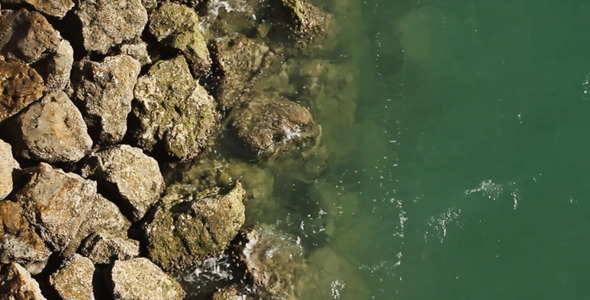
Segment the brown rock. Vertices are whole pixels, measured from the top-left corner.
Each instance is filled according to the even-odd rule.
[[[57,49],[54,55],[51,56],[43,67],[37,67],[38,71],[41,68],[40,72],[45,80],[45,91],[46,93],[63,90],[70,81],[70,75],[74,59],[74,52],[72,47],[66,39],[60,41]]]
[[[22,189],[15,194],[16,201],[23,207],[25,217],[34,226],[46,243],[56,251],[60,251],[65,248],[76,235],[81,225],[84,221],[92,205],[92,201],[96,196],[96,183],[72,173],[66,173],[61,170],[52,168],[49,164],[42,163],[32,171],[30,179]]]
[[[178,282],[177,282],[170,276],[165,273],[157,266],[145,258],[135,258],[135,259],[124,261],[116,261],[111,271],[111,282],[114,299],[119,300],[135,300],[139,299],[146,300],[178,300],[183,299],[185,293]]]
[[[112,0],[88,0],[79,2],[79,7],[75,12],[82,24],[82,34],[84,42],[84,47],[89,51],[96,51],[104,54],[112,47],[124,41],[140,36],[148,20],[146,9],[142,5],[141,0],[128,0],[124,1]]]
[[[129,239],[120,237],[112,237],[102,234],[93,234],[84,241],[80,248],[80,253],[91,260],[96,264],[110,264],[117,260],[127,260],[139,256],[139,241]]]
[[[49,15],[60,18],[63,18],[70,9],[74,6],[74,2],[71,0],[3,0],[0,2],[7,4],[27,4],[32,6],[37,10]]]
[[[152,63],[152,61],[147,50],[147,43],[146,43],[139,39],[135,39],[137,40],[130,43],[122,44],[120,48],[120,53],[126,55],[133,57],[136,60],[143,66]]]
[[[13,263],[3,266],[0,271],[0,300],[47,300],[42,294],[38,282],[33,279],[30,273],[17,263]]]
[[[0,122],[15,114],[40,97],[43,92],[43,80],[39,74],[32,68],[23,63],[15,62],[7,62],[0,60]]]
[[[60,162],[74,162],[79,160],[92,148],[92,141],[87,132],[87,128],[79,111],[76,107],[62,91],[45,96],[41,101],[31,105],[17,116],[11,125],[12,131],[10,140],[18,156],[25,159],[46,161],[51,163]]]
[[[26,268],[31,274],[38,274],[43,270],[51,253],[44,242],[30,225],[27,219],[23,215],[24,212],[19,204],[11,201],[0,201],[0,264],[9,264],[13,262],[20,264]]]
[[[23,62],[29,64],[33,63],[55,52],[59,45],[61,38],[60,34],[51,25],[42,14],[24,9],[18,10],[2,10],[0,17],[0,54],[4,55],[7,61],[11,60]]]
[[[75,98],[83,108],[84,118],[91,132],[96,132],[95,140],[100,143],[107,144],[114,144],[120,142],[127,129],[127,116],[131,110],[131,104],[133,97],[133,92],[141,67],[138,61],[127,55],[107,56],[103,62],[84,61],[80,67],[80,79],[74,82]]]
[[[20,167],[17,161],[13,158],[12,151],[12,147],[7,143],[1,140],[0,141],[0,199],[1,200],[5,199],[11,192],[13,188],[13,173],[15,169],[19,169]]]
[[[240,290],[237,285],[232,285],[227,287],[226,287],[217,291],[213,294],[212,300],[252,300],[256,298],[250,297],[245,293],[241,291]]]
[[[165,184],[156,160],[144,154],[140,149],[125,145],[117,145],[92,153],[85,162],[81,172],[83,176],[97,180],[101,186],[118,196],[119,204],[123,211],[127,213],[134,222],[141,219],[147,211],[159,198],[165,187]]]
[[[49,279],[52,286],[63,300],[93,300],[95,299],[93,291],[93,276],[95,268],[91,260],[78,254],[66,258],[57,271],[52,274]]]

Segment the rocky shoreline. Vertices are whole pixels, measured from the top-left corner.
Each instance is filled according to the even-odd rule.
[[[267,200],[274,186],[266,169],[296,170],[309,178],[317,178],[329,160],[327,147],[345,147],[346,143],[322,142],[322,131],[337,132],[352,124],[354,101],[348,102],[328,93],[329,88],[343,90],[352,81],[348,67],[323,58],[321,53],[334,52],[337,27],[329,11],[301,0],[252,0],[238,1],[192,0],[165,1],[147,0],[0,0],[0,299],[182,299],[189,296],[173,276],[176,272],[199,264],[224,254],[241,278],[202,295],[198,299],[303,299],[296,290],[308,268],[299,242],[271,226],[250,226],[245,217],[256,219],[274,208]],[[337,118],[343,120],[322,128],[318,119]],[[269,247],[280,253],[269,259]]]

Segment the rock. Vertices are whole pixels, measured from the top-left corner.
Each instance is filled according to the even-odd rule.
[[[178,184],[170,187],[157,208],[153,216],[146,220],[143,229],[147,244],[147,251],[151,260],[166,270],[170,270],[193,265],[206,257],[215,255],[225,250],[245,221],[245,209],[242,202],[245,195],[245,191],[239,182],[226,194],[220,194],[220,189],[213,189],[202,192],[197,192],[189,185]]]
[[[273,0],[226,0],[222,1],[205,1],[200,7],[199,11],[205,11],[200,16],[200,23],[207,40],[214,40],[218,38],[240,34],[250,36],[256,31],[258,25],[265,23],[267,17],[273,13],[269,11],[274,9]]]
[[[61,162],[75,162],[81,159],[92,148],[92,140],[88,134],[86,125],[79,110],[62,91],[44,96],[42,100],[31,105],[20,113],[10,125],[12,133],[10,141],[18,157],[29,160],[39,160],[52,163]]]
[[[308,141],[315,143],[316,138],[319,134],[318,128],[314,125],[314,121],[308,109],[294,102],[283,99],[274,99],[261,97],[246,104],[244,108],[233,112],[231,117],[231,126],[234,128],[236,135],[252,153],[259,155],[267,154],[272,154],[285,149],[291,144],[295,144],[298,148],[303,148]]]
[[[147,211],[159,198],[165,188],[165,184],[156,160],[144,154],[140,149],[125,145],[118,145],[103,149],[91,154],[84,162],[81,172],[84,177],[91,178],[97,180],[100,186],[110,193],[116,195],[120,207],[133,221],[137,221],[142,218]]]
[[[9,265],[2,266],[0,273],[0,300],[47,300],[42,294],[38,282],[33,279],[30,273],[17,263],[14,262]]]
[[[247,294],[240,290],[238,286],[234,284],[234,285],[229,286],[221,289],[215,292],[212,297],[212,300],[252,300],[256,299],[247,295]]]
[[[82,31],[83,43],[86,50],[91,51],[95,51],[104,54],[112,47],[119,44],[125,40],[129,40],[140,36],[148,20],[146,10],[142,5],[141,0],[128,0],[124,1],[112,0],[90,0],[79,2],[79,7],[75,12],[82,24]]]
[[[52,274],[49,279],[50,283],[62,299],[67,300],[81,300],[85,299],[90,300],[95,300],[93,289],[93,278],[95,267],[91,260],[75,253],[73,256],[66,258],[57,271]]]
[[[296,33],[303,34],[310,33],[315,34],[323,32],[327,21],[332,17],[311,4],[308,3],[304,0],[281,0],[282,5],[289,17],[294,30]]]
[[[298,279],[303,273],[306,267],[302,247],[297,241],[295,237],[281,233],[272,227],[266,226],[259,227],[243,233],[243,241],[238,247],[238,256],[241,263],[245,267],[248,280],[253,284],[254,290],[262,299],[291,299],[295,291],[294,287]]]
[[[132,112],[138,128],[133,133],[133,138],[138,146],[146,151],[150,152],[158,148],[171,157],[183,160],[194,158],[212,142],[212,137],[219,125],[219,116],[215,110],[216,102],[207,92],[191,75],[183,55],[172,59],[159,61],[152,66],[147,74],[139,77],[135,90],[136,102]]]
[[[17,62],[7,62],[0,60],[0,122],[17,113],[28,105],[42,96],[44,88],[44,82],[40,75],[32,68],[23,63]]]
[[[221,106],[224,110],[228,110],[237,106],[241,103],[247,101],[245,96],[250,90],[252,85],[263,70],[268,67],[274,56],[274,55],[265,44],[253,40],[240,35],[230,38],[223,38],[215,40],[214,45],[214,55],[220,73],[219,86],[217,98]]]
[[[60,34],[52,26],[43,15],[37,12],[32,12],[24,9],[18,10],[2,10],[0,17],[0,54],[6,57],[6,61],[18,61],[30,64],[39,60],[56,52],[61,40]]]
[[[40,71],[45,80],[45,93],[64,90],[70,80],[70,75],[74,59],[74,52],[72,47],[67,40],[61,40],[54,55],[48,58],[48,61],[41,67],[37,67],[37,69],[43,68]]]
[[[136,61],[137,59],[142,66],[153,63],[148,53],[147,47],[147,43],[146,43],[139,39],[131,43],[125,43],[120,46],[120,53],[126,55],[133,57]]]
[[[38,274],[43,270],[51,253],[43,241],[31,226],[27,219],[23,217],[23,210],[19,204],[11,201],[0,201],[0,264],[9,264],[13,262],[20,264],[32,274]]]
[[[7,143],[1,140],[0,141],[0,196],[0,200],[4,200],[12,191],[13,187],[13,173],[15,169],[19,169],[20,167],[17,161],[13,158],[12,151],[12,147]]]
[[[30,5],[35,8],[35,9],[48,15],[60,18],[63,18],[70,9],[74,6],[74,2],[71,0],[2,0],[1,3],[8,4],[16,4],[21,5],[26,4]]]
[[[80,253],[91,260],[96,264],[109,264],[117,260],[127,260],[139,256],[139,242],[134,240],[118,237],[108,237],[107,235],[95,233],[85,240],[80,249]]]
[[[118,55],[116,56],[107,56],[103,62],[85,61],[81,63],[79,77],[74,84],[75,98],[83,108],[84,118],[91,132],[96,134],[95,140],[102,144],[114,144],[121,141],[127,130],[127,116],[131,110],[131,103],[133,99],[133,92],[141,67],[138,61],[127,55]]]
[[[34,168],[30,179],[21,190],[16,193],[14,197],[23,208],[23,214],[49,246],[55,251],[60,251],[65,248],[76,235],[81,225],[85,220],[95,198],[97,190],[96,183],[72,173],[66,173],[61,170],[52,168],[49,164],[41,163],[38,167]]]
[[[114,299],[119,300],[135,300],[139,299],[146,300],[182,300],[185,294],[180,285],[170,276],[165,273],[157,266],[145,258],[136,258],[131,260],[115,262],[111,271],[111,281]]]
[[[161,6],[150,15],[149,31],[161,43],[179,50],[182,52],[190,63],[192,71],[196,74],[203,74],[207,72],[211,65],[211,61],[206,41],[199,27],[199,19],[195,10],[187,6],[172,2],[164,2]]]

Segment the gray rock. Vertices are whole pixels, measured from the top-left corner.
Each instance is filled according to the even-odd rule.
[[[56,52],[61,40],[60,34],[52,26],[43,15],[37,12],[32,12],[24,9],[18,10],[2,10],[0,17],[0,54],[6,57],[6,61],[18,61],[30,64],[35,62]]]
[[[95,267],[91,260],[75,253],[74,255],[66,258],[57,271],[52,274],[49,278],[50,283],[63,300],[93,300],[95,299],[93,291],[93,278]]]
[[[9,265],[3,266],[0,271],[0,300],[47,300],[42,294],[38,282],[33,279],[28,271],[18,264],[13,262]]]
[[[74,84],[75,98],[83,108],[84,118],[91,132],[96,132],[95,140],[102,144],[114,144],[121,141],[127,130],[127,116],[131,110],[131,103],[133,99],[133,92],[141,67],[138,61],[127,55],[119,55],[105,57],[103,62],[85,61],[81,62],[79,78]]]
[[[13,188],[13,173],[15,169],[19,169],[20,167],[17,161],[13,158],[12,151],[12,147],[7,143],[1,140],[0,141],[0,179],[1,177],[0,186],[0,200],[5,199],[11,192]]]
[[[225,250],[245,221],[245,209],[243,203],[245,192],[239,181],[227,194],[220,194],[220,189],[213,189],[202,192],[197,192],[189,185],[178,184],[170,187],[152,217],[142,226],[147,243],[147,250],[152,261],[167,270],[193,265],[206,257],[216,255]]]
[[[142,5],[141,0],[129,0],[125,1],[111,0],[89,0],[87,1],[80,1],[76,13],[82,24],[82,36],[85,49],[89,51],[95,51],[104,54],[112,47],[124,41],[140,36],[148,20],[146,10]]]
[[[169,156],[183,160],[194,158],[212,142],[212,137],[219,126],[219,116],[215,109],[216,104],[214,100],[207,92],[191,75],[183,55],[172,59],[159,61],[152,66],[147,74],[139,77],[135,90],[136,104],[131,111],[139,127],[133,132],[133,138],[139,147],[149,152],[157,148],[164,151]]]
[[[74,59],[74,52],[72,47],[66,39],[60,41],[55,53],[48,60],[46,65],[44,65],[43,70],[40,70],[45,80],[45,89],[46,93],[50,92],[63,90],[70,81],[70,75]]]
[[[24,212],[19,204],[11,201],[0,201],[0,264],[9,264],[12,262],[18,263],[25,267],[31,274],[37,274],[41,272],[46,264],[51,252],[46,246],[44,242],[30,225],[27,219],[23,215]]]
[[[28,105],[42,96],[44,88],[44,83],[42,77],[32,68],[23,63],[17,62],[6,62],[0,59],[0,122],[17,113]]]
[[[199,27],[199,21],[198,16],[195,10],[187,6],[172,2],[164,2],[161,6],[150,15],[149,32],[155,36],[158,41],[168,46],[172,47],[181,51],[190,63],[192,71],[196,74],[203,74],[209,70],[211,65],[211,61],[206,41]]]
[[[274,55],[265,44],[253,40],[240,35],[230,38],[223,38],[215,40],[214,45],[214,55],[218,65],[219,72],[221,73],[217,98],[223,109],[228,110],[240,105],[242,102],[246,102],[248,97],[243,96],[248,94],[251,90],[252,84],[255,83],[262,71],[268,67],[273,59]]]
[[[247,103],[242,109],[236,110],[232,113],[231,120],[231,125],[234,129],[238,138],[242,141],[251,152],[258,155],[267,155],[276,153],[285,150],[290,146],[303,148],[308,144],[315,144],[319,131],[308,109],[294,102],[277,97],[264,96]]]
[[[136,148],[126,145],[118,145],[103,149],[91,154],[85,161],[81,171],[83,176],[97,180],[99,184],[111,193],[117,194],[119,205],[124,212],[134,221],[141,219],[147,211],[159,198],[165,188],[165,184],[156,160],[144,154],[141,149]]]
[[[10,4],[17,4],[21,5],[26,4],[30,5],[39,11],[52,16],[60,18],[63,18],[70,9],[74,6],[74,2],[71,0],[2,0],[1,3]]]
[[[119,300],[170,300],[183,299],[185,293],[178,282],[177,282],[170,276],[165,273],[157,266],[151,262],[146,258],[136,258],[131,260],[115,262],[111,271],[111,281],[114,299]]]
[[[76,235],[81,225],[85,220],[92,205],[92,201],[96,196],[97,187],[95,182],[83,178],[73,173],[66,173],[61,170],[52,168],[49,164],[43,163],[33,169],[30,179],[21,190],[15,194],[15,200],[23,206],[23,214],[45,241],[55,251],[60,251],[65,248]]]
[[[57,92],[44,96],[42,100],[31,105],[20,113],[10,124],[12,131],[10,141],[18,157],[31,160],[40,160],[52,163],[59,162],[75,162],[81,159],[92,148],[92,140],[88,134],[86,125],[80,112],[64,92]]]
[[[134,240],[120,237],[112,237],[102,234],[97,234],[95,233],[86,239],[80,248],[80,253],[91,260],[96,264],[110,264],[117,260],[127,260],[139,256],[139,242]]]
[[[137,39],[131,43],[125,43],[120,46],[120,53],[133,57],[135,60],[139,61],[142,66],[153,63],[147,50],[147,43],[146,43],[139,39]]]

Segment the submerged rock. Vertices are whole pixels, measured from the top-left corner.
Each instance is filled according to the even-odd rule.
[[[23,214],[44,240],[54,251],[60,251],[66,247],[76,235],[81,225],[84,221],[92,205],[92,199],[95,199],[97,190],[96,183],[72,173],[66,173],[61,170],[52,168],[49,164],[42,163],[32,171],[31,177],[24,187],[15,194],[15,199],[23,206]]]
[[[117,145],[94,152],[85,160],[81,172],[83,176],[97,180],[100,186],[110,193],[116,196],[121,208],[133,221],[137,221],[142,218],[149,208],[158,200],[160,195],[165,188],[165,184],[156,160],[144,154],[140,149],[125,145]]]
[[[147,241],[147,251],[151,260],[166,270],[177,269],[192,265],[206,257],[216,255],[225,250],[245,221],[245,209],[243,203],[245,192],[239,181],[229,192],[222,194],[218,188],[201,192],[194,191],[190,185],[182,185],[178,184],[170,187],[153,215],[143,226],[144,234]]]
[[[44,88],[44,82],[40,75],[32,68],[23,63],[17,62],[6,62],[0,59],[0,122],[17,113],[28,105],[42,96]]]
[[[184,160],[194,158],[210,144],[219,123],[219,117],[215,109],[215,101],[207,92],[191,75],[183,55],[172,59],[159,61],[152,66],[146,75],[140,76],[135,89],[136,104],[133,109],[132,113],[138,125],[132,135],[138,146],[149,152],[157,148],[173,158]]]
[[[172,47],[181,51],[190,63],[192,71],[196,74],[202,74],[207,72],[211,65],[211,61],[206,41],[199,27],[199,21],[198,16],[195,10],[184,5],[172,2],[164,2],[158,9],[151,14],[149,28],[150,33],[155,36],[157,40],[165,45]]]
[[[95,300],[93,289],[93,278],[95,267],[91,260],[78,254],[75,254],[66,258],[57,271],[52,274],[49,278],[50,283],[62,299],[75,300]]]
[[[48,15],[60,18],[63,18],[70,9],[74,6],[74,2],[71,0],[1,0],[0,3],[9,4],[26,4],[30,5],[35,8],[35,9]]]
[[[74,85],[75,98],[83,108],[84,118],[90,130],[96,134],[95,140],[102,144],[114,144],[121,141],[127,130],[127,116],[131,110],[131,105],[133,98],[133,92],[141,67],[138,61],[127,55],[118,55],[116,56],[108,56],[101,62],[87,61],[81,62],[79,78]]]
[[[179,283],[175,281],[172,277],[163,272],[160,268],[151,262],[146,258],[136,258],[125,261],[116,261],[113,266],[111,272],[111,283],[114,300],[135,300],[139,299],[146,300],[182,300],[185,294]]]
[[[316,34],[324,31],[328,19],[331,18],[328,14],[322,11],[318,8],[304,0],[281,0],[281,3],[284,9],[290,18],[291,24],[296,33],[303,34],[311,33]]]
[[[96,264],[109,264],[117,260],[127,260],[139,256],[139,242],[134,240],[120,237],[112,237],[102,234],[97,234],[95,233],[86,239],[80,248],[80,253],[91,260]]]
[[[52,163],[59,162],[75,162],[81,159],[92,148],[92,140],[88,134],[86,125],[79,110],[62,91],[44,96],[42,100],[31,105],[19,114],[10,125],[11,131],[11,143],[20,158],[31,160],[39,160]]]
[[[30,273],[17,263],[12,262],[8,265],[5,265],[0,268],[0,299],[5,300],[47,300],[41,293],[39,283],[32,278]]]
[[[0,202],[0,264],[9,264],[12,262],[20,264],[32,274],[38,274],[43,270],[51,253],[41,238],[23,215],[24,212],[19,204],[8,200]]]
[[[0,141],[0,200],[4,199],[12,192],[13,188],[13,178],[15,169],[20,169],[19,163],[13,158],[11,145],[1,140]]]
[[[124,1],[112,0],[90,0],[86,1],[80,1],[75,12],[82,24],[82,31],[83,43],[86,50],[91,51],[95,51],[104,54],[112,47],[119,44],[125,40],[129,40],[140,36],[148,20],[146,9],[142,5],[141,0],[128,0]]]

